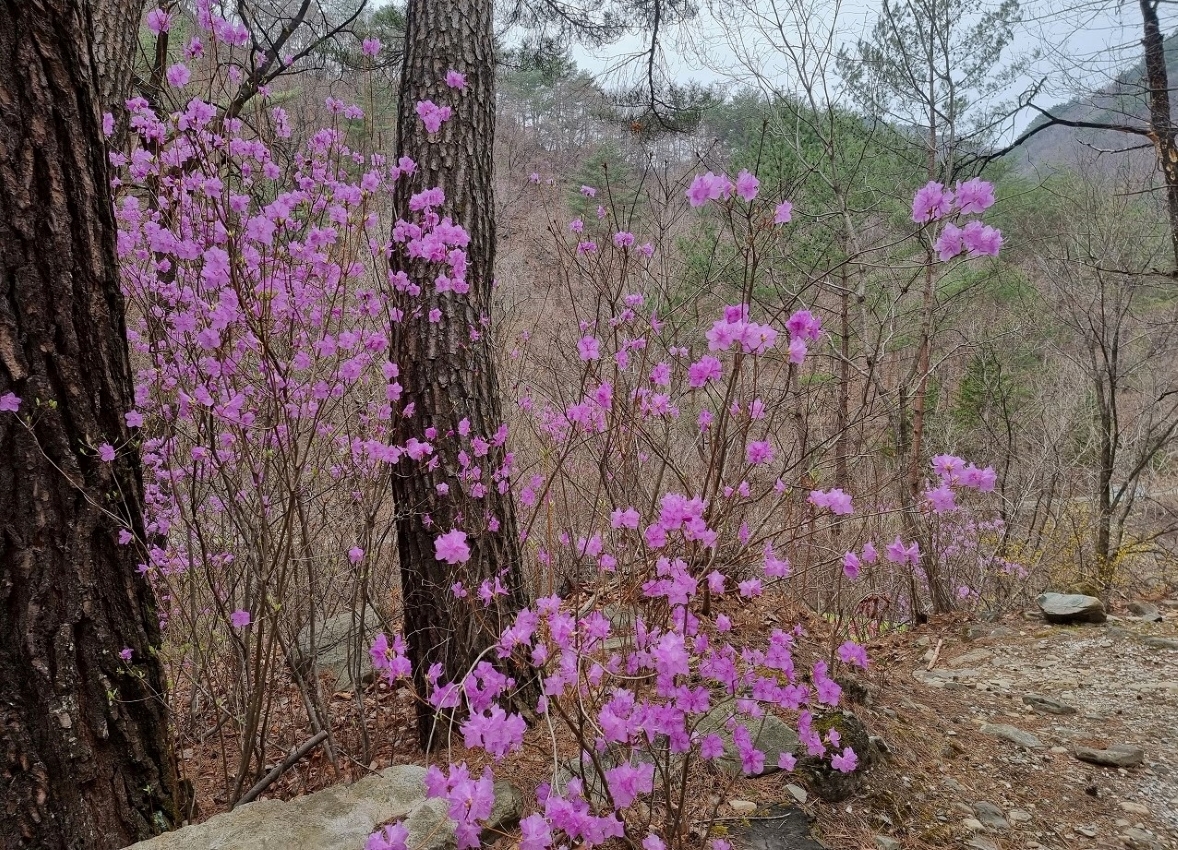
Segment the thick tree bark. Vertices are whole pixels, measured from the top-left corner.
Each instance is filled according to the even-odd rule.
[[[440,663],[446,680],[461,679],[526,601],[514,500],[483,475],[487,495],[478,500],[466,495],[459,477],[460,420],[469,420],[470,434],[490,438],[503,423],[489,324],[495,245],[495,229],[492,179],[495,103],[491,0],[411,0],[408,7],[404,63],[400,89],[398,153],[415,159],[419,171],[411,178],[402,178],[397,193],[398,209],[406,212],[410,195],[430,187],[441,186],[447,199],[441,212],[469,231],[467,295],[438,294],[431,283],[438,271],[395,255],[392,263],[423,287],[420,297],[404,299],[405,320],[395,327],[392,350],[413,415],[404,419],[404,436],[420,436],[436,427],[435,451],[440,463],[431,471],[420,464],[393,475],[406,636],[419,695],[425,696],[428,667]],[[456,527],[470,534],[471,559],[465,564],[453,567],[435,559],[435,537]],[[422,99],[452,106],[454,115],[431,140],[414,109]],[[485,607],[475,595],[480,583],[500,575],[509,592]],[[418,718],[422,746],[429,746],[434,716],[422,705]],[[443,79],[450,68],[466,74],[466,90],[448,88]],[[501,467],[506,451],[493,447],[480,465],[489,470]],[[465,599],[455,598],[450,586],[461,580],[470,593]],[[441,311],[440,323],[427,321],[431,309]],[[487,528],[488,517],[498,521],[497,531]],[[439,494],[437,484],[447,484],[449,493]]]
[[[1155,145],[1159,166],[1166,184],[1168,216],[1176,267],[1178,270],[1178,141],[1172,117],[1164,41],[1158,18],[1158,5],[1161,0],[1138,0],[1143,18],[1143,43],[1147,82],[1149,88],[1150,136]]]
[[[151,590],[137,571],[134,547],[117,545],[120,523],[143,538],[141,471],[123,417],[134,401],[115,254],[115,229],[100,122],[100,97],[86,5],[68,0],[0,0],[0,395],[12,392],[23,399],[19,412],[0,415],[0,848],[119,848],[172,826],[178,800],[167,732],[161,667],[155,654],[160,636]],[[104,464],[93,449],[104,442],[121,448],[117,461]],[[129,664],[118,657],[125,647],[134,652]]]
[[[104,111],[110,111],[117,116],[124,111],[123,105],[130,94],[135,50],[138,44],[139,22],[144,6],[144,0],[91,0],[91,30],[93,34],[93,50],[98,76],[99,104]]]

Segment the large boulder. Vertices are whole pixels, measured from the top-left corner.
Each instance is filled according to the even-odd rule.
[[[446,800],[425,798],[425,768],[417,765],[398,765],[349,785],[339,785],[286,802],[270,799],[246,804],[197,824],[132,845],[127,850],[319,850],[355,850],[364,846],[368,836],[380,825],[402,819],[409,832],[408,846],[417,850],[452,850],[456,845],[453,822],[448,818]],[[495,782],[495,804],[484,833],[487,839],[517,824],[522,813],[522,796],[508,782]]]
[[[368,835],[381,823],[407,817],[425,802],[424,768],[416,765],[399,765],[360,780],[350,786],[340,785],[286,802],[270,799],[249,803],[200,823],[132,845],[129,850],[306,850],[352,850],[363,847]]]
[[[825,742],[832,730],[838,732],[839,744],[836,751],[841,752],[843,747],[849,747],[858,755],[858,764],[854,770],[844,773],[833,768],[830,763],[830,753],[820,758],[806,756],[800,759],[798,765],[800,771],[806,778],[811,788],[819,797],[829,802],[838,802],[848,798],[857,790],[870,759],[871,747],[870,737],[864,724],[852,712],[839,710],[816,716],[813,721],[813,728]]]
[[[1050,592],[1039,595],[1036,601],[1045,619],[1051,623],[1061,624],[1082,623],[1104,623],[1107,618],[1105,607],[1099,598],[1081,594],[1065,594]]]
[[[737,713],[735,720],[750,732],[755,747],[765,754],[763,771],[756,775],[763,776],[780,771],[778,761],[781,753],[796,753],[800,747],[800,740],[796,731],[773,714],[766,713],[762,718],[751,718]],[[700,721],[697,728],[701,734],[716,732],[720,734],[724,742],[724,753],[716,762],[717,766],[730,776],[738,776],[743,774],[741,759],[726,724],[735,715],[735,702],[728,698],[711,709]]]

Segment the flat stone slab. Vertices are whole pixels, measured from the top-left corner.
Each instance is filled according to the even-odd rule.
[[[1138,767],[1144,763],[1144,751],[1139,747],[1128,745],[1117,745],[1104,749],[1099,749],[1087,747],[1079,747],[1075,749],[1073,754],[1078,760],[1102,766],[1123,768]]]
[[[1152,636],[1148,636],[1141,639],[1143,644],[1152,648],[1166,650],[1178,651],[1178,639]]]
[[[364,778],[349,786],[339,785],[286,802],[273,799],[257,801],[215,816],[206,821],[132,845],[129,850],[306,850],[353,850],[363,846],[368,836],[379,823],[408,816],[425,801],[424,768],[417,765],[398,765]]]
[[[1099,598],[1080,594],[1043,593],[1035,600],[1047,622],[1059,624],[1080,623],[1103,623],[1108,619],[1105,607]]]
[[[1005,739],[1027,749],[1038,749],[1044,746],[1041,740],[1033,734],[1006,724],[994,724],[986,723],[980,728],[982,733]]]
[[[448,818],[446,801],[425,799],[425,768],[417,765],[397,765],[348,786],[339,785],[288,801],[269,799],[246,804],[205,821],[130,846],[127,850],[359,850],[378,825],[402,818],[409,831],[408,846],[417,850],[444,850],[455,847],[454,824]],[[512,825],[520,818],[522,798],[507,782],[495,783],[496,802],[487,828]]]
[[[1069,715],[1077,713],[1077,709],[1056,699],[1035,693],[1027,693],[1022,697],[1022,701],[1036,711],[1057,715]]]
[[[827,850],[826,846],[814,839],[811,833],[812,819],[801,809],[795,806],[783,804],[775,804],[761,808],[747,816],[747,820],[739,823],[732,831],[732,844],[742,850]]]

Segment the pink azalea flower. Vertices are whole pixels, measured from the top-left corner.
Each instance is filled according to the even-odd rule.
[[[751,202],[756,197],[759,187],[759,182],[757,178],[746,170],[741,170],[735,182],[735,190],[737,195],[747,202]]]
[[[776,205],[775,210],[774,223],[779,225],[791,222],[793,205],[790,201],[786,200]]]
[[[240,609],[233,612],[230,616],[230,622],[232,627],[236,629],[244,628],[250,625],[252,621],[251,615],[248,610]]]
[[[995,200],[994,188],[992,184],[979,178],[975,177],[963,183],[958,183],[956,193],[956,201],[959,212],[964,215],[981,213],[994,204]]]
[[[176,63],[167,68],[165,76],[169,84],[173,87],[180,88],[187,84],[190,79],[190,73],[188,68],[181,63]]]
[[[947,216],[952,208],[953,195],[952,191],[946,190],[943,184],[931,181],[915,193],[912,210],[912,220],[917,223],[924,223]]]
[[[446,85],[451,88],[461,90],[465,90],[467,86],[466,76],[458,71],[452,69],[447,71],[445,78]],[[535,182],[539,181],[538,174]]]
[[[471,555],[466,533],[457,528],[439,536],[435,540],[435,555],[436,559],[452,565],[468,561]]]
[[[150,32],[157,36],[169,30],[171,25],[171,15],[160,8],[154,8],[146,14],[146,23]]]
[[[0,412],[14,412],[18,411],[22,399],[10,391],[0,396]]]
[[[582,361],[591,361],[600,359],[600,343],[597,338],[590,336],[585,336],[579,340],[578,345],[579,356]]]
[[[845,747],[841,754],[832,756],[831,759],[831,766],[836,770],[843,773],[849,773],[855,770],[858,764],[857,756],[850,747]]]

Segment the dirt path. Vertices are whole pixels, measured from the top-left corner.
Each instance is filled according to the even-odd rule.
[[[1114,617],[1105,625],[1051,626],[1030,612],[996,624],[943,626],[898,636],[877,651],[866,704],[855,707],[891,752],[870,774],[860,795],[836,808],[815,806],[821,840],[832,848],[868,848],[921,847],[969,847],[975,850],[1091,848],[1178,849],[1178,604],[1171,602],[1161,623]],[[1076,759],[1077,747],[1104,748],[1128,744],[1143,750],[1140,767],[1099,767]],[[1046,697],[1033,706],[1024,700],[1028,695]],[[1133,762],[1133,754],[1121,751],[1115,757]]]

